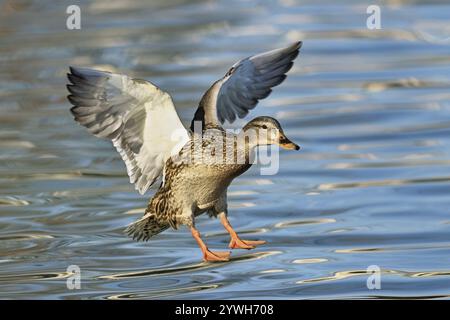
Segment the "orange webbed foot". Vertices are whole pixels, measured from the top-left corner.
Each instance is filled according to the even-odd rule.
[[[246,250],[254,249],[256,246],[265,244],[266,242],[267,241],[259,240],[255,241],[249,240],[242,240],[239,238],[232,238],[229,245],[229,248],[234,249],[248,249]]]
[[[220,262],[229,261],[229,258],[231,253],[228,251],[212,251],[208,250],[203,252],[203,260],[209,262]]]

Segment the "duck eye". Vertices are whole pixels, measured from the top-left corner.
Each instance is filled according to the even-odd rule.
[[[267,125],[263,125],[262,127],[263,129],[267,129]]]

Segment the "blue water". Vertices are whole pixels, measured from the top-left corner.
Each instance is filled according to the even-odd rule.
[[[80,1],[82,30],[66,30],[68,1],[2,1],[0,13],[0,299],[60,299],[201,299],[408,298],[446,298],[450,293],[450,6],[446,1],[380,1],[382,30],[368,30],[366,7],[377,2],[351,1],[212,1]],[[124,227],[141,215],[155,189],[141,197],[128,182],[125,167],[109,142],[93,137],[71,119],[65,86],[69,64],[109,69],[150,80],[172,94],[182,120],[188,125],[202,93],[236,61],[252,54],[280,47],[301,39],[305,44],[287,80],[256,108],[246,120],[263,114],[278,118],[288,136],[304,148],[299,152],[281,151],[279,173],[263,177],[256,166],[235,181],[229,189],[230,220],[243,237],[268,240],[267,244],[251,251],[234,251],[230,263],[201,263],[201,253],[187,229],[168,231],[146,243],[136,243],[122,234]],[[196,224],[213,250],[224,250],[230,239],[218,221],[201,216]],[[81,289],[67,289],[68,265],[78,265],[81,271]],[[380,290],[367,288],[368,266],[380,267]]]

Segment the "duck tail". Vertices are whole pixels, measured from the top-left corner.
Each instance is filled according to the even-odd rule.
[[[124,232],[129,236],[133,238],[133,240],[140,241],[148,241],[152,237],[160,233],[169,228],[169,224],[162,223],[157,221],[155,214],[148,212],[140,219],[131,224],[126,228]]]

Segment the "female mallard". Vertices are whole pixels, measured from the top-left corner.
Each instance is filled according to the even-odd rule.
[[[123,75],[83,68],[71,67],[68,76],[70,83],[67,87],[70,92],[68,99],[74,106],[71,111],[77,121],[98,137],[109,138],[125,162],[130,181],[142,195],[162,175],[162,182],[159,189],[149,203],[144,216],[126,229],[127,234],[138,240],[146,240],[170,227],[176,228],[180,225],[187,225],[202,251],[204,261],[225,261],[229,259],[230,252],[210,251],[201,238],[195,226],[195,217],[205,212],[214,217],[218,216],[231,237],[230,248],[251,249],[266,242],[240,239],[227,220],[227,189],[233,179],[248,170],[252,163],[253,151],[257,146],[277,144],[285,148],[299,150],[298,146],[286,138],[278,121],[269,117],[259,117],[252,120],[236,135],[225,131],[221,126],[227,119],[231,124],[237,117],[242,118],[262,99],[271,94],[271,88],[281,83],[285,78],[299,52],[302,42],[297,42],[287,47],[252,56],[235,63],[224,77],[213,84],[203,96],[191,124],[191,130],[185,129],[176,112],[170,95],[149,82],[130,78]]]

